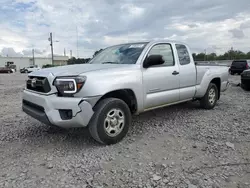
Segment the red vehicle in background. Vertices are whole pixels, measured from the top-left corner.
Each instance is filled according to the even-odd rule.
[[[5,67],[0,67],[0,73],[11,73],[16,72],[16,64],[15,66],[14,62],[6,62]]]

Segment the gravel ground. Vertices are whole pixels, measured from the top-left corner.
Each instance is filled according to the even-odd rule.
[[[232,188],[250,188],[250,182],[250,93],[242,90],[238,85],[240,76],[235,76],[230,78],[232,85],[222,96],[215,109],[209,111],[200,109],[198,103],[192,102],[152,111],[135,117],[128,136],[120,143],[110,146],[102,146],[92,140],[86,129],[74,129],[66,130],[50,128],[26,115],[21,110],[21,94],[26,76],[17,73],[10,75],[0,75],[0,173],[0,187],[74,187],[78,188],[107,187],[143,187],[147,188],[154,187],[168,187],[193,188],[206,187],[217,188],[221,187]]]

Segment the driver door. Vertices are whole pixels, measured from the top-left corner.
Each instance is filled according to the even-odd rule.
[[[175,63],[174,55],[173,50],[171,44],[165,43],[160,43],[162,44],[157,44],[152,47],[149,52],[147,57],[150,55],[162,55],[164,60],[164,64],[152,66],[148,68],[143,68],[143,73],[144,95],[144,109],[147,110],[158,107],[177,102],[180,100],[180,90],[179,67],[177,63]]]

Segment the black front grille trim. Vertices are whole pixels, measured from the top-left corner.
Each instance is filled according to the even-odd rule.
[[[45,77],[38,77],[30,76],[26,83],[26,85],[27,89],[43,93],[47,93],[51,91],[51,89],[48,79]],[[36,81],[33,85],[32,83],[32,79],[36,79]]]
[[[44,108],[41,106],[33,103],[26,100],[23,100],[23,104],[29,106],[29,107],[41,112],[45,112]]]
[[[47,116],[45,112],[43,107],[28,101],[24,100],[23,101],[22,110],[27,114],[36,119],[48,125],[52,125]]]

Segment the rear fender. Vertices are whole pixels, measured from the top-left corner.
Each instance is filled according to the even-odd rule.
[[[196,85],[196,93],[194,98],[202,98],[206,93],[208,87],[211,82],[214,78],[218,78],[222,79],[221,78],[219,74],[216,74],[212,73],[209,69],[204,75],[199,85]],[[218,88],[219,90],[221,89],[219,88]]]

